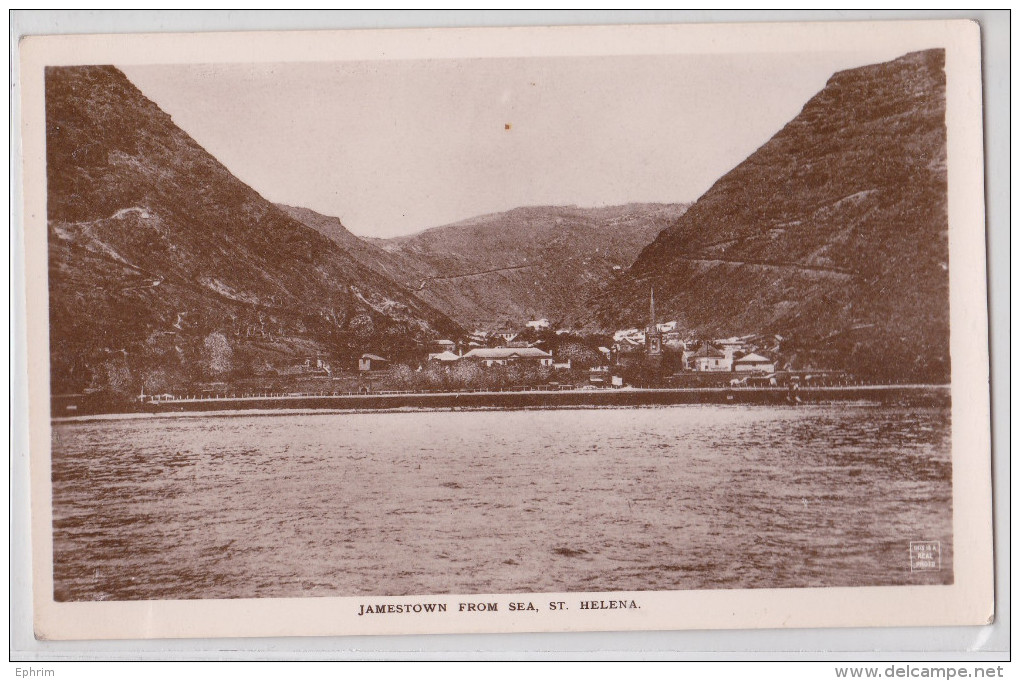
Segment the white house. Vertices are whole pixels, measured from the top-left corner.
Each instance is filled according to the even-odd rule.
[[[515,331],[506,329],[495,332],[494,336],[501,339],[506,343],[512,342],[519,334]]]
[[[535,329],[537,331],[545,330],[550,328],[550,321],[546,318],[540,318],[542,319],[528,321],[525,325],[529,328]]]
[[[694,371],[705,372],[731,371],[732,367],[732,357],[727,357],[726,353],[708,343],[704,343],[700,349],[688,358],[688,362]]]
[[[511,363],[527,362],[551,367],[553,363],[553,355],[535,347],[524,347],[522,348],[479,348],[473,349],[464,355],[462,359],[468,359],[476,361],[488,367],[495,365],[505,365]]]
[[[733,365],[733,370],[739,372],[751,372],[774,373],[776,368],[775,362],[759,354],[750,353],[735,361]]]
[[[429,353],[428,358],[431,361],[436,361],[444,364],[459,361],[461,357],[447,350],[439,353]]]

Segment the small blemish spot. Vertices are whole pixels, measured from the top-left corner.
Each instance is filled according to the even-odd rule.
[[[504,129],[508,131],[511,130],[511,126],[512,127],[510,123],[505,123]]]

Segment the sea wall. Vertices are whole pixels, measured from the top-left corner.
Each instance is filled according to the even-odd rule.
[[[143,404],[141,410],[156,413],[169,412],[268,409],[336,409],[369,410],[413,408],[426,409],[473,409],[484,408],[507,409],[572,407],[592,406],[615,407],[690,404],[795,404],[840,401],[870,401],[888,404],[908,404],[922,406],[941,406],[950,403],[949,386],[907,385],[888,386],[859,386],[803,388],[795,391],[783,388],[642,389],[504,392],[413,393],[353,395],[292,395],[269,397],[230,397],[169,400]]]

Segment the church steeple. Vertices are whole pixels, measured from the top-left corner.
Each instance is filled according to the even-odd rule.
[[[650,291],[650,329],[655,329],[656,327],[655,298],[654,300],[654,285],[652,285]]]
[[[654,358],[658,356],[662,353],[662,335],[658,330],[656,319],[654,292],[654,286],[652,284],[650,294],[649,325],[646,331],[646,351],[647,355]]]

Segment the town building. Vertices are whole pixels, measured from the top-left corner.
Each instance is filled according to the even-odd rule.
[[[617,365],[629,365],[639,363],[643,359],[645,346],[642,333],[642,340],[639,342],[632,337],[628,336],[623,337],[612,345],[610,358],[610,363]]]
[[[373,354],[365,353],[359,358],[359,371],[373,371],[385,369],[389,366],[390,360]]]
[[[437,351],[441,352],[445,351],[454,352],[456,348],[455,342],[450,340],[444,339],[433,341],[432,340],[431,344]]]
[[[635,344],[643,345],[645,342],[645,333],[639,329],[635,328],[617,330],[614,334],[614,342],[619,343],[625,341]]]
[[[592,367],[589,371],[589,384],[599,387],[604,387],[608,385],[611,377],[609,366],[604,366],[602,367]]]
[[[776,369],[775,362],[760,354],[750,353],[740,358],[733,363],[733,370],[737,372],[751,372],[774,373]]]
[[[445,350],[443,352],[437,353],[430,353],[428,356],[428,360],[441,363],[442,364],[447,364],[458,361],[462,358],[455,353]]]
[[[732,362],[737,355],[749,352],[749,348],[748,344],[752,336],[744,337],[732,337],[724,339],[720,339],[712,341],[713,345],[724,353],[727,358]]]
[[[526,324],[527,327],[538,331],[549,329],[551,325],[547,318],[540,318],[542,319],[528,321]]]
[[[673,329],[663,331],[663,337],[662,342],[663,346],[676,350],[682,350],[686,348],[686,345],[682,337],[680,330],[674,327]]]
[[[504,343],[509,343],[515,340],[519,334],[519,332],[508,328],[504,328],[497,331],[492,335]]]
[[[525,363],[551,367],[553,363],[553,358],[552,354],[533,347],[523,348],[476,348],[463,355],[463,359],[476,361],[488,367],[513,363]]]
[[[732,371],[732,357],[728,358],[724,352],[708,343],[704,343],[696,352],[689,356],[687,360],[689,365],[693,371],[702,372],[707,372]]]

